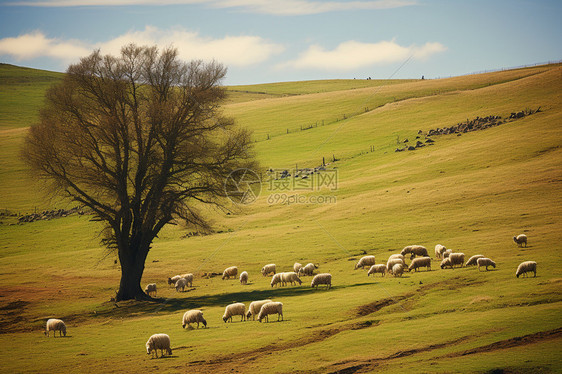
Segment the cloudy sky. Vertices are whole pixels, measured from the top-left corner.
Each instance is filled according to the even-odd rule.
[[[503,0],[179,0],[0,0],[0,62],[62,72],[72,63],[98,49],[105,53],[117,55],[121,46],[131,42],[143,45],[175,46],[184,60],[198,59],[219,61],[226,65],[229,71],[225,83],[230,85],[331,78],[398,78],[441,77],[562,59],[562,1]]]

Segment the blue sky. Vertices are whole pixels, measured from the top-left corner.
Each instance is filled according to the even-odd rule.
[[[163,47],[174,45],[183,59],[216,60],[229,67],[225,85],[336,78],[418,78],[422,76],[435,78],[562,59],[562,1],[542,1],[520,0],[507,1],[403,0],[276,0],[0,0],[0,62],[55,71],[65,71],[69,64],[99,48],[102,52],[117,55],[122,45],[132,42]]]

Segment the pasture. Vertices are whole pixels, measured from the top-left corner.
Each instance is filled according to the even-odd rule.
[[[42,92],[58,75],[0,65],[0,239],[0,340],[8,355],[0,365],[4,372],[195,372],[208,373],[264,371],[279,373],[458,372],[560,373],[562,366],[562,256],[557,248],[562,241],[562,65],[551,65],[435,80],[358,80],[291,82],[266,85],[227,87],[232,93],[223,111],[254,131],[255,150],[264,169],[289,170],[318,167],[324,157],[330,170],[337,170],[337,188],[279,189],[264,176],[261,194],[255,203],[244,206],[233,205],[230,214],[209,209],[216,231],[210,235],[192,235],[181,225],[167,227],[155,242],[146,263],[142,284],[157,283],[159,303],[110,301],[118,286],[120,273],[115,254],[99,246],[99,225],[84,214],[17,225],[17,214],[74,206],[70,202],[47,196],[19,158],[19,148],[28,126],[36,120]],[[374,255],[378,264],[411,243],[426,246],[432,259],[431,271],[406,272],[399,278],[366,275],[367,270],[354,270],[355,263],[365,254]],[[511,113],[541,107],[539,112],[480,131],[431,137],[434,143],[412,151],[394,152],[422,132],[493,114],[507,119]],[[311,277],[302,276],[302,286],[269,287],[270,278],[259,274],[263,265],[275,262],[278,271],[292,271],[293,262],[320,264],[316,272],[332,273],[332,289],[311,289]],[[268,323],[254,321],[223,323],[222,317],[226,304],[269,298],[284,303],[284,322],[272,317]],[[496,262],[497,268],[479,272],[475,267],[441,270],[432,250],[437,243],[467,255],[483,254]],[[160,359],[147,357],[144,344],[153,333],[166,333],[171,337],[173,356]],[[203,309],[208,328],[182,330],[181,319],[186,309]],[[219,273],[232,264],[249,273],[249,285],[202,274]],[[43,330],[47,318],[61,318],[67,323],[67,337],[45,338]],[[196,274],[192,288],[180,293],[166,284],[167,277],[190,272]],[[516,265],[527,260],[537,261],[537,277],[515,278]],[[519,248],[511,238],[524,232],[529,238],[528,247]],[[298,195],[305,198],[300,204],[289,198]],[[313,198],[324,198],[325,203],[312,203]],[[267,198],[285,194],[285,200]]]

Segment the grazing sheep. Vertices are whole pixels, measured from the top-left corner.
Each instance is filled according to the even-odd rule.
[[[53,330],[53,336],[56,337],[56,331],[59,331],[59,336],[66,336],[66,326],[64,322],[62,320],[58,319],[48,319],[46,323],[46,326],[44,334],[49,337],[49,332]]]
[[[238,269],[236,266],[232,266],[227,268],[223,271],[222,279],[230,279],[230,277],[236,277],[238,273]]]
[[[486,256],[480,255],[475,255],[471,257],[470,257],[468,261],[466,262],[464,266],[473,266],[477,265],[477,261],[479,258],[483,258]]]
[[[164,349],[168,355],[172,355],[171,344],[169,336],[166,334],[153,334],[148,340],[146,344],[147,354],[151,354],[153,351],[152,357],[153,359],[155,353],[158,359],[157,350],[160,349],[161,351],[161,358],[164,354]]]
[[[314,270],[318,268],[318,265],[316,265],[312,263],[309,263],[300,269],[298,274],[301,275],[306,275],[310,276],[314,275]]]
[[[403,266],[405,266],[405,264],[403,260],[399,258],[395,258],[393,259],[389,259],[387,262],[387,272],[391,274],[392,274],[392,269],[395,264],[400,264]]]
[[[390,256],[389,257],[387,261],[393,259],[402,259],[400,260],[405,261],[405,257],[403,255],[399,254],[393,254]]]
[[[480,267],[484,266],[486,269],[487,272],[488,270],[488,266],[493,266],[491,267],[496,268],[496,266],[495,262],[488,258],[478,258],[477,261],[478,269],[480,272]]]
[[[447,257],[443,259],[440,265],[441,269],[444,269],[446,267],[451,267],[452,269],[452,265],[449,257]]]
[[[172,286],[174,286],[178,280],[182,278],[179,274],[167,279],[168,284]]]
[[[181,278],[175,283],[175,287],[177,292],[183,291],[187,284],[187,280],[183,278]]]
[[[243,271],[240,275],[239,280],[240,278],[240,282],[242,285],[246,285],[248,281],[248,273],[245,271]]]
[[[318,288],[318,285],[323,284],[327,285],[327,289],[331,288],[331,281],[332,277],[331,274],[327,273],[322,273],[315,276],[314,277],[311,283],[311,287],[315,287]]]
[[[156,297],[157,289],[156,283],[150,283],[152,284],[148,284],[145,288],[145,293],[150,296],[151,292],[152,294],[153,292]]]
[[[355,266],[355,269],[361,268],[362,269],[366,266],[370,267],[375,264],[375,256],[371,255],[367,255],[369,256],[365,256],[360,259]]]
[[[260,322],[265,318],[267,323],[268,321],[268,316],[272,314],[278,314],[278,322],[280,317],[282,321],[283,319],[283,313],[282,309],[283,305],[281,302],[270,302],[262,305],[259,312],[258,317],[258,321]]]
[[[274,264],[266,264],[261,270],[262,275],[265,276],[266,276],[271,273],[275,274],[276,272],[276,265]]]
[[[526,235],[525,234],[521,234],[517,236],[515,236],[513,237],[513,241],[520,247],[522,247],[523,242],[524,243],[526,248],[527,246],[527,239],[528,239]]]
[[[188,328],[191,328],[190,324],[193,323],[197,323],[197,328],[199,328],[199,323],[202,323],[206,328],[207,324],[207,323],[203,316],[203,312],[200,310],[190,310],[186,312],[185,312],[183,316],[182,323],[182,327],[185,328],[187,324]]]
[[[294,272],[298,274],[300,273],[300,269],[302,268],[302,264],[297,262],[295,262],[293,266],[293,268]]]
[[[273,287],[277,284],[279,283],[282,287],[282,273],[276,273],[272,278],[270,283],[271,285],[271,287]]]
[[[282,273],[281,274],[281,279],[282,285],[289,283],[290,282],[292,286],[293,284],[294,283],[299,283],[300,286],[302,283],[297,274],[298,273],[292,272],[284,272]]]
[[[448,258],[450,259],[450,263],[452,268],[454,268],[455,265],[460,265],[461,269],[463,266],[465,257],[464,253],[451,253]]]
[[[371,266],[367,274],[367,276],[372,275],[370,274],[380,273],[384,278],[386,271],[386,265],[382,264],[377,264]]]
[[[443,255],[443,258],[447,258],[453,253],[452,249],[446,249],[448,250],[444,251],[442,255]]]
[[[392,273],[394,276],[395,277],[401,277],[403,273],[404,269],[404,267],[402,264],[398,263],[394,265],[392,269]]]
[[[241,321],[245,321],[245,305],[242,303],[232,303],[234,304],[230,304],[225,308],[225,312],[222,318],[225,323],[226,323],[229,319],[232,324],[232,317],[235,315],[241,315]]]
[[[440,244],[437,244],[435,247],[435,256],[437,259],[441,259],[443,254],[447,249],[446,247]]]
[[[534,261],[526,261],[521,263],[518,267],[516,271],[516,277],[519,278],[519,276],[523,274],[524,274],[526,278],[528,272],[532,272],[534,273],[534,277],[536,277],[536,269],[537,263]]]
[[[414,258],[411,263],[409,267],[409,271],[413,271],[411,270],[417,271],[418,268],[423,267],[427,267],[428,271],[432,270],[431,269],[431,258],[429,257],[423,257],[419,258]]]
[[[246,315],[247,321],[251,316],[254,321],[257,314],[258,315],[262,306],[267,303],[272,302],[272,300],[268,299],[264,300],[255,301],[251,302],[248,308],[248,311]]]
[[[189,287],[192,287],[192,284],[194,276],[192,273],[186,273],[188,274],[184,274],[180,276],[186,280]]]
[[[402,251],[400,253],[401,255],[412,254],[412,258],[416,256],[428,256],[428,254],[427,250],[424,246],[418,245],[410,245],[405,247],[404,247]]]

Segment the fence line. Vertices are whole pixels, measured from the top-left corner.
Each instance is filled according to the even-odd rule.
[[[463,76],[474,75],[494,72],[511,70],[518,69],[533,67],[550,65],[551,64],[558,64],[562,63],[562,60],[558,60],[554,61],[542,62],[536,63],[523,65],[507,67],[485,70],[477,71],[463,74],[446,76],[440,76],[432,79],[442,79]]]

